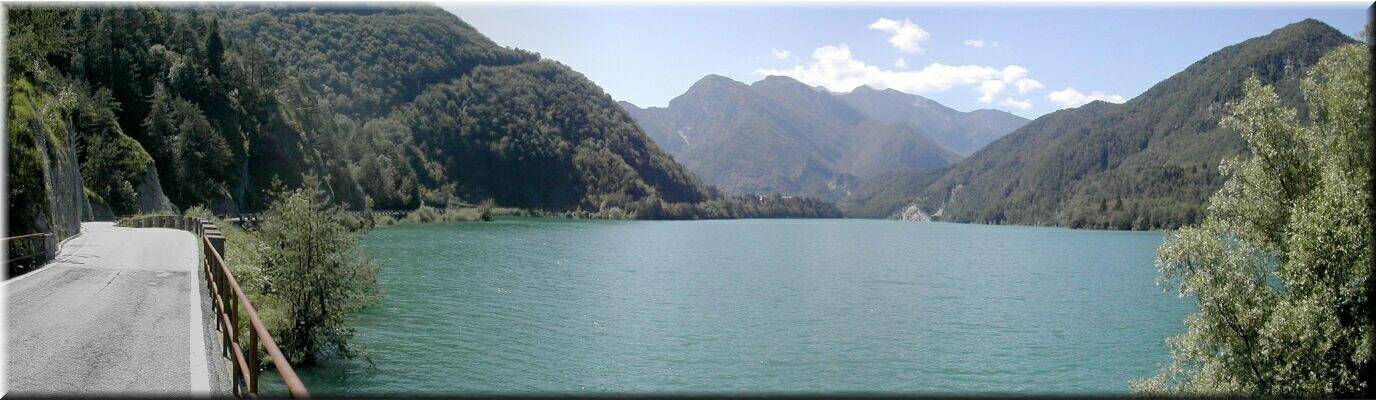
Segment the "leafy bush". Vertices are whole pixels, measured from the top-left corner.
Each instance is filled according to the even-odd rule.
[[[264,281],[264,294],[273,299],[288,324],[274,326],[274,335],[292,363],[310,363],[333,355],[352,356],[358,354],[351,342],[354,331],[347,319],[350,315],[379,298],[380,290],[377,280],[378,267],[358,248],[357,239],[340,221],[342,213],[328,202],[325,194],[313,184],[281,194],[267,210],[264,225],[254,234],[262,244],[256,248]]]
[[[1311,123],[1302,125],[1295,110],[1285,106],[1273,88],[1254,78],[1246,82],[1244,98],[1222,122],[1243,135],[1253,156],[1228,159],[1220,168],[1227,181],[1209,201],[1209,214],[1200,225],[1188,227],[1171,236],[1159,251],[1160,283],[1178,287],[1179,294],[1196,298],[1200,310],[1186,319],[1187,332],[1170,340],[1174,362],[1155,377],[1134,383],[1134,390],[1151,393],[1176,391],[1188,394],[1215,394],[1294,397],[1307,396],[1369,397],[1373,394],[1372,323],[1370,316],[1371,245],[1371,112],[1368,89],[1370,56],[1365,46],[1349,44],[1320,59],[1303,83]]]

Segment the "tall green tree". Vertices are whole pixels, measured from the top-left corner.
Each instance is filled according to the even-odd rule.
[[[1177,288],[1181,295],[1195,297],[1200,309],[1185,320],[1186,332],[1171,339],[1173,361],[1158,376],[1133,383],[1134,390],[1147,393],[1230,394],[1265,396],[1351,396],[1372,395],[1372,321],[1369,315],[1371,248],[1371,108],[1369,104],[1370,56],[1364,45],[1347,45],[1327,54],[1312,69],[1302,85],[1308,109],[1308,123],[1302,123],[1295,110],[1285,107],[1273,89],[1254,78],[1245,83],[1245,98],[1236,104],[1222,124],[1244,136],[1252,155],[1225,160],[1220,169],[1227,181],[1210,200],[1209,213],[1202,224],[1182,229],[1170,237],[1158,252],[1159,283]]]
[[[211,74],[217,77],[221,75],[225,49],[220,33],[219,28],[218,19],[212,19],[207,35],[206,44],[207,66]]]
[[[317,178],[308,177],[303,187],[282,194],[268,209],[266,223],[256,235],[263,245],[259,248],[262,272],[267,282],[266,294],[271,297],[275,308],[286,314],[285,325],[274,327],[274,335],[293,364],[308,364],[333,355],[353,356],[357,349],[350,343],[354,332],[348,319],[354,312],[376,300],[380,292],[377,280],[378,267],[357,247],[357,238],[340,223],[341,213],[337,207],[331,205]]]

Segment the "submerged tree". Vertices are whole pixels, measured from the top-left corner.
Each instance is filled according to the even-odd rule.
[[[1309,124],[1301,123],[1294,110],[1285,108],[1274,90],[1253,78],[1246,83],[1245,96],[1222,123],[1246,138],[1252,155],[1223,161],[1220,169],[1228,181],[1210,200],[1208,216],[1201,225],[1181,229],[1167,240],[1158,253],[1159,284],[1177,287],[1182,296],[1195,296],[1200,310],[1186,318],[1187,331],[1171,339],[1173,362],[1156,377],[1132,383],[1134,391],[1146,393],[1229,394],[1268,396],[1356,396],[1372,394],[1372,321],[1369,316],[1371,245],[1370,182],[1371,111],[1368,88],[1370,56],[1363,45],[1348,45],[1325,56],[1313,67],[1303,85],[1309,111]]]

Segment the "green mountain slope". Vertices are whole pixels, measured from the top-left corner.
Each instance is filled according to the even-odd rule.
[[[724,77],[709,75],[696,83],[684,94],[672,100],[667,108],[640,109],[631,107],[627,110],[650,134],[655,141],[664,144],[674,157],[709,183],[733,194],[768,193],[813,196],[834,200],[844,195],[843,191],[856,183],[855,177],[837,171],[834,166],[846,144],[845,138],[835,133],[849,129],[846,119],[859,120],[854,114],[827,114],[824,106],[816,109],[787,104],[779,100],[783,93],[769,93]],[[816,97],[825,93],[805,94],[799,102],[826,103]]]
[[[1223,158],[1247,151],[1239,135],[1218,127],[1230,101],[1240,98],[1244,79],[1253,75],[1274,86],[1289,105],[1303,107],[1298,88],[1304,73],[1324,52],[1354,40],[1319,21],[1311,19],[1289,25],[1264,36],[1219,50],[1122,105],[1095,102],[1076,109],[1064,110],[1043,116],[968,157],[914,198],[922,212],[949,221],[1127,229],[1171,228],[1201,220],[1205,199],[1222,184],[1216,167]]]
[[[867,181],[874,176],[895,171],[923,171],[944,168],[959,161],[961,157],[938,143],[911,125],[899,123],[888,123],[869,120],[853,125],[846,134],[852,141],[851,147],[837,163],[840,169],[860,177]]]
[[[56,178],[28,179],[39,166],[56,156],[76,159],[65,170],[81,168],[71,198],[89,197],[95,211],[83,201],[73,203],[72,219],[205,204],[220,212],[261,210],[279,183],[287,189],[318,178],[336,203],[349,207],[410,208],[496,199],[497,204],[578,214],[659,218],[746,217],[762,209],[777,217],[799,211],[822,215],[810,202],[741,207],[706,186],[654,144],[614,101],[584,76],[532,53],[498,46],[454,16],[434,6],[375,6],[317,7],[284,5],[220,7],[10,7],[10,88],[33,88],[10,105],[11,115],[33,115],[12,132],[10,151],[21,161],[10,175],[24,200],[10,219],[34,222],[30,229],[41,229],[53,207],[41,204],[56,195],[42,189]]]
[[[868,118],[886,122],[909,124],[916,127],[938,143],[963,157],[968,155],[1027,123],[1027,119],[1002,111],[985,109],[968,112],[960,112],[921,96],[901,92],[892,89],[876,90],[867,86],[862,86],[849,93],[835,95],[842,101],[858,110]]]
[[[275,180],[290,185],[300,184],[306,174],[322,178],[340,203],[361,206],[365,198],[343,160],[332,119],[313,111],[312,96],[300,83],[264,62],[256,48],[222,39],[216,18],[196,10],[141,7],[9,7],[9,86],[12,95],[19,88],[32,88],[22,97],[33,102],[9,104],[10,112],[37,116],[45,121],[11,133],[10,152],[29,153],[28,149],[45,147],[44,132],[67,143],[80,166],[82,188],[92,207],[84,219],[199,205],[212,206],[223,211],[259,207],[266,203],[265,192]],[[13,221],[33,220],[32,216],[10,215]]]
[[[605,93],[581,75],[556,62],[543,61],[508,67],[481,67],[459,79],[430,87],[395,117],[410,127],[420,148],[437,150],[433,155],[450,179],[457,180],[459,192],[471,198],[493,198],[500,204],[520,207],[558,209],[578,208],[597,210],[610,207],[629,208],[631,202],[654,197],[670,202],[698,202],[710,197],[697,180],[656,146]]]
[[[537,54],[499,46],[453,15],[433,6],[403,4],[394,6],[346,5],[311,7],[287,5],[251,5],[218,10],[229,40],[252,42],[262,49],[268,59],[276,61],[286,73],[305,79],[332,111],[363,118],[386,115],[396,106],[409,102],[431,85],[446,82],[480,66],[514,65],[539,60]]]
[[[498,46],[455,16],[435,6],[394,7],[243,7],[224,11],[228,36],[257,44],[283,69],[298,74],[324,95],[323,109],[350,126],[390,126],[392,131],[354,133],[349,143],[378,142],[379,133],[407,139],[400,154],[373,154],[386,147],[359,145],[350,154],[360,161],[385,159],[393,171],[387,176],[415,177],[415,193],[369,193],[371,197],[389,199],[386,205],[413,206],[420,202],[444,202],[455,198],[472,202],[491,198],[504,205],[555,210],[598,210],[615,207],[625,210],[644,206],[648,202],[699,202],[711,197],[710,190],[654,145],[611,99],[589,80],[561,64],[541,60],[533,53]],[[407,191],[413,185],[397,184]]]
[[[921,191],[945,173],[946,168],[921,171],[903,170],[888,172],[867,179],[849,195],[837,203],[839,210],[849,218],[893,218],[900,217],[903,210]]]
[[[643,109],[627,103],[620,103],[654,140],[707,182],[731,193],[777,193],[817,197],[830,200],[842,199],[865,178],[893,170],[917,170],[946,167],[960,157],[910,125],[872,120],[831,93],[813,88],[788,77],[772,76],[749,85],[716,75],[710,75],[696,82],[688,91],[671,101],[668,107]]]

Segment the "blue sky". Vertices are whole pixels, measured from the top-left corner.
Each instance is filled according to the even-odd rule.
[[[787,75],[841,92],[863,83],[923,95],[959,110],[1000,109],[1030,118],[1099,98],[1117,101],[1131,98],[1214,51],[1306,18],[1315,18],[1353,36],[1366,24],[1365,5],[1355,4],[1300,8],[1277,5],[1119,6],[1036,5],[1007,7],[938,5],[801,5],[737,4],[699,5],[673,4],[440,4],[500,44],[534,51],[575,68],[605,89],[612,97],[642,106],[663,106],[706,74],[720,74],[749,84],[769,74]]]

